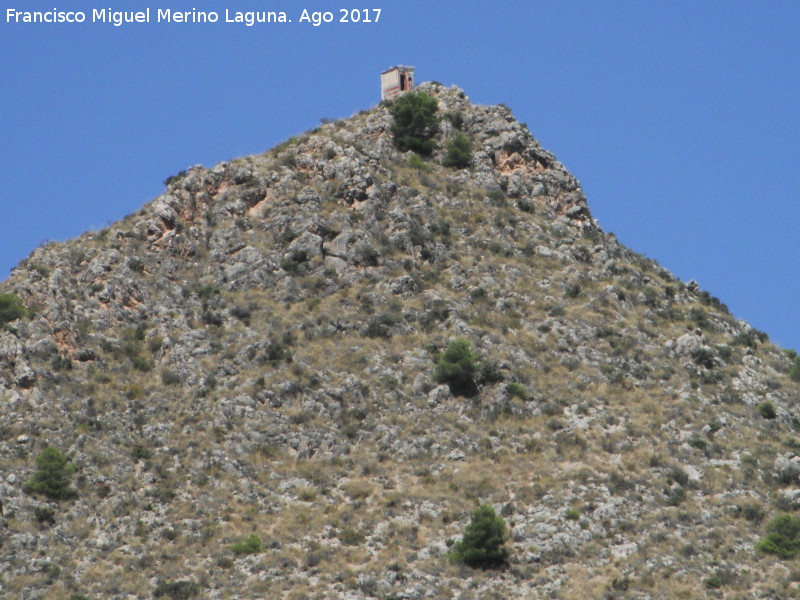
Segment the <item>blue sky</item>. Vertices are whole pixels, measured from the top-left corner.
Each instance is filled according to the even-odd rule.
[[[160,193],[165,178],[195,163],[207,165],[263,150],[319,124],[321,118],[342,118],[378,103],[380,71],[395,64],[415,64],[418,80],[437,80],[462,87],[474,103],[505,103],[582,183],[595,218],[629,247],[659,261],[683,280],[692,279],[728,304],[735,315],[768,332],[777,344],[800,349],[800,280],[794,274],[800,258],[800,187],[796,176],[800,162],[800,2],[667,2],[401,1],[373,0],[367,3],[240,1],[235,4],[198,0],[183,5],[147,0],[132,2],[3,2],[0,22],[0,279],[43,240],[64,240],[120,219]],[[6,8],[50,11],[55,6],[62,11],[135,10],[166,8],[224,13],[224,9],[286,11],[293,23],[246,26],[233,24],[7,24]],[[303,9],[338,12],[343,7],[382,9],[379,23],[310,25],[297,22]]]

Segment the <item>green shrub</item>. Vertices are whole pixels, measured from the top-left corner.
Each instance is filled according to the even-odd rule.
[[[76,469],[75,465],[68,462],[64,454],[56,448],[48,447],[36,458],[37,469],[32,476],[24,485],[24,491],[31,494],[40,494],[56,500],[61,500],[74,497],[76,493],[70,486],[71,478]]]
[[[208,285],[200,286],[195,290],[197,294],[201,300],[208,300],[215,296],[220,295],[220,289],[217,285],[213,284]]]
[[[259,536],[255,534],[251,534],[245,541],[234,544],[232,548],[233,553],[237,555],[246,555],[259,553],[263,551],[261,540]]]
[[[752,329],[746,332],[740,332],[733,337],[733,344],[755,348],[758,344],[768,340],[768,335],[761,331]]]
[[[174,175],[167,177],[164,181],[164,186],[169,186],[174,184],[185,178],[187,174],[186,170],[181,170],[180,172]]]
[[[417,153],[412,153],[408,160],[408,166],[414,169],[422,171],[426,171],[430,170],[430,168]]]
[[[678,506],[685,500],[686,496],[686,492],[685,488],[681,486],[677,486],[677,487],[667,490],[666,502],[668,506]]]
[[[631,581],[627,576],[620,578],[613,578],[611,584],[611,589],[618,591],[626,591],[629,589]]]
[[[713,351],[709,348],[705,347],[701,347],[693,356],[695,363],[700,366],[710,369],[714,368],[715,364],[714,355]]]
[[[477,384],[488,384],[497,383],[503,380],[503,375],[497,363],[493,361],[485,361],[480,364],[477,379]],[[509,390],[510,393],[514,394]]]
[[[754,503],[750,503],[739,506],[739,514],[747,520],[755,524],[760,524],[765,515],[765,510],[760,504]]]
[[[150,360],[141,354],[138,354],[131,357],[131,362],[134,368],[139,371],[144,372],[149,372],[152,368],[152,364]]]
[[[793,381],[800,382],[800,356],[798,356],[797,352],[793,350],[788,350],[787,353],[791,361],[788,371],[789,376]]]
[[[688,440],[688,445],[699,450],[705,451],[708,447],[708,442],[700,437],[698,436],[694,436]]]
[[[289,363],[291,363],[293,359],[292,353],[289,347],[292,342],[291,338],[284,334],[282,340],[272,340],[267,346],[263,354],[259,359],[260,362],[276,363],[282,361]]]
[[[511,382],[505,385],[506,391],[513,397],[517,397],[523,400],[528,400],[528,395],[527,391],[524,386],[516,382]]]
[[[395,315],[387,313],[382,313],[373,316],[369,319],[366,326],[362,332],[362,336],[373,338],[382,338],[386,339],[391,337],[391,328],[401,320]]]
[[[160,582],[155,589],[153,594],[154,598],[159,598],[163,597],[172,600],[188,600],[197,597],[201,590],[199,584],[193,581],[181,580],[173,582]]]
[[[674,465],[669,471],[667,475],[668,479],[669,480],[678,484],[682,486],[686,486],[688,484],[689,480],[688,474],[682,469],[678,466]]]
[[[775,419],[777,416],[777,412],[773,404],[768,401],[758,404],[757,409],[760,416],[766,419]]]
[[[472,146],[468,137],[463,132],[457,132],[456,134],[448,144],[446,148],[446,153],[442,161],[443,166],[456,168],[460,169],[470,167],[472,160]]]
[[[346,527],[339,532],[338,533],[338,538],[344,545],[355,546],[363,544],[366,538],[364,534],[357,529],[350,527]]]
[[[161,372],[161,380],[164,385],[176,385],[181,383],[181,376],[177,372],[167,369],[163,369]]]
[[[375,248],[368,243],[363,241],[356,244],[353,251],[355,261],[358,265],[371,266],[376,266],[379,264],[380,254]]]
[[[149,460],[152,456],[152,451],[142,444],[136,444],[133,448],[131,452],[131,456],[134,461],[145,460]]]
[[[444,114],[444,118],[448,120],[456,129],[461,129],[464,123],[463,113],[460,111],[450,111]]]
[[[156,353],[162,348],[163,344],[163,337],[155,335],[147,340],[147,346],[151,353]]]
[[[505,545],[508,538],[506,525],[502,517],[498,516],[491,506],[483,505],[472,513],[470,523],[467,527],[461,541],[456,543],[448,556],[451,561],[465,564],[471,567],[486,569],[503,567],[507,564],[509,553]]]
[[[402,94],[389,109],[393,118],[392,130],[397,148],[402,151],[411,150],[422,156],[430,155],[434,147],[433,137],[438,133],[439,123],[436,113],[438,109],[438,102],[424,91]]]
[[[766,553],[778,555],[782,558],[793,558],[800,553],[800,517],[796,517],[786,514],[773,519],[766,527],[767,535],[758,542],[755,547],[758,550]]]
[[[289,256],[285,257],[281,263],[281,268],[288,273],[295,273],[299,272],[301,265],[309,260],[305,251],[301,250],[293,250]]]
[[[34,509],[34,516],[37,522],[42,524],[53,525],[55,524],[55,513],[54,509],[46,506],[36,506]]]
[[[450,342],[446,350],[440,357],[434,373],[435,382],[447,384],[454,395],[467,396],[474,396],[477,392],[477,387],[474,378],[478,368],[475,354],[471,352],[469,344],[466,340],[460,339]]]
[[[0,327],[24,316],[26,311],[24,306],[20,297],[15,294],[0,294]]]

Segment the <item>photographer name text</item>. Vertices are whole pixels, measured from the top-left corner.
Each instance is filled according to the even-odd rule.
[[[289,13],[285,11],[239,11],[227,8],[222,11],[202,11],[195,9],[182,11],[166,8],[146,8],[134,11],[120,11],[109,8],[93,9],[89,11],[63,11],[55,8],[47,11],[30,11],[8,8],[5,12],[5,22],[11,24],[39,24],[43,25],[60,24],[84,24],[91,23],[108,24],[118,28],[127,25],[154,23],[161,24],[232,24],[250,27],[263,24],[274,24],[297,23],[317,27],[330,24],[375,24],[380,21],[382,9],[369,8],[339,8],[327,11],[311,11],[304,9]]]

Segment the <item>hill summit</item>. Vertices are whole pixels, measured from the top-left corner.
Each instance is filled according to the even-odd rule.
[[[761,543],[773,518],[800,509],[798,358],[770,344],[767,335],[732,317],[722,301],[618,243],[594,222],[578,181],[502,106],[473,106],[462,90],[433,83],[416,87],[436,100],[438,124],[429,157],[397,150],[391,102],[304,133],[267,152],[171,176],[162,196],[106,229],[35,249],[0,287],[0,292],[19,296],[27,312],[0,329],[0,503],[0,596],[32,599],[243,598],[440,599],[531,598],[790,598],[800,594],[797,564]],[[471,515],[486,514],[496,537],[509,536],[488,570],[448,559],[466,550]],[[467,168],[443,167],[455,139],[469,155]]]

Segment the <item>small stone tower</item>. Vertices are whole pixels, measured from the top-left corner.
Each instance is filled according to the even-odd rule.
[[[391,68],[381,73],[381,100],[385,100],[392,99],[404,92],[413,89],[414,81],[414,72],[415,68],[412,66],[404,66],[400,65]]]

